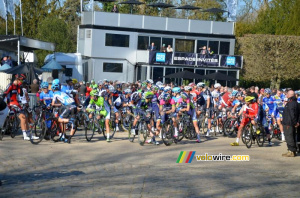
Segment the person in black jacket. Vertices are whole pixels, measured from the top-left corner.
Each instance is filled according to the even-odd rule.
[[[296,143],[296,129],[299,125],[299,115],[298,108],[297,99],[293,90],[289,90],[287,94],[288,101],[284,109],[283,114],[283,118],[282,122],[285,135],[285,137],[288,149],[288,153],[282,154],[282,156],[287,157],[295,157],[296,155],[297,148]]]

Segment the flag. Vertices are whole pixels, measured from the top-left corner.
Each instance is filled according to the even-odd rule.
[[[9,1],[7,1],[7,10],[12,16],[14,20],[15,18],[15,1],[13,0]]]
[[[236,21],[237,11],[237,0],[227,0],[228,12],[228,16],[227,21]]]

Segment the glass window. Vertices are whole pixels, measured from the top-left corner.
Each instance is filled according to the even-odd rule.
[[[108,34],[107,32],[106,37],[105,46],[123,47],[129,47],[129,35],[113,34]]]
[[[152,42],[153,44],[154,42],[154,46],[155,46],[157,51],[160,51],[161,47],[161,37],[150,37],[150,46]]]
[[[237,78],[237,72],[235,71],[228,71],[228,76],[233,76],[231,77]],[[236,81],[227,81],[228,85],[227,83],[227,86],[232,87],[236,85]]]
[[[201,53],[200,52],[204,45],[205,46],[207,47],[207,41],[205,40],[197,40],[197,53]]]
[[[171,47],[172,48],[173,43],[173,39],[171,38],[162,38],[162,45],[165,45],[165,48],[169,47],[167,46],[170,45]]]
[[[122,73],[123,71],[123,64],[121,63],[103,63],[103,72],[109,72]]]
[[[163,73],[164,68],[162,67],[153,67],[153,81],[156,81],[154,82],[158,81],[162,81]]]
[[[175,70],[176,72],[175,68],[166,68],[165,73],[165,75],[167,75],[171,74],[176,73]],[[174,79],[166,78],[165,78],[165,83],[170,84],[168,83],[175,82]]]
[[[147,50],[147,49],[149,45],[149,37],[147,36],[138,36],[138,50]]]
[[[208,47],[208,51],[210,47],[210,52],[213,52],[213,54],[218,54],[219,52],[219,41],[209,41]]]
[[[193,40],[177,39],[175,41],[175,51],[177,52],[181,52],[194,53],[194,49],[195,41]]]
[[[224,54],[229,55],[230,43],[231,42],[225,42],[221,41],[220,44],[220,50],[219,54]]]

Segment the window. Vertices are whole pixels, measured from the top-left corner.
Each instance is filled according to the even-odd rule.
[[[229,55],[230,46],[230,42],[225,42],[221,41],[220,44],[220,50],[219,54],[224,54]]]
[[[147,36],[138,36],[138,50],[147,50],[149,43],[149,37]]]
[[[103,72],[107,72],[122,73],[123,71],[123,64],[121,63],[103,63]]]
[[[175,68],[166,68],[165,72],[165,76],[171,74],[176,73],[175,70]],[[166,78],[165,79],[165,83],[169,84],[170,83],[173,81],[174,81],[174,79]]]
[[[216,81],[222,85],[222,86],[226,86],[226,80],[218,80]],[[218,72],[223,74],[227,75],[227,70],[218,70]]]
[[[153,44],[154,42],[154,46],[156,46],[156,50],[159,51],[160,51],[161,45],[161,37],[150,37],[150,46],[152,42]]]
[[[202,46],[206,46],[207,48],[207,41],[205,40],[197,40],[197,53],[200,53],[201,49],[202,48],[204,47]]]
[[[171,38],[162,38],[162,45],[166,44],[165,45],[165,49],[166,48],[168,47],[169,44],[172,48],[173,43],[173,39]]]
[[[194,48],[195,42],[196,41],[192,40],[176,39],[175,42],[175,51],[177,52],[181,52],[194,53]]]
[[[160,67],[153,67],[153,81],[156,81],[154,82],[158,81],[162,81],[163,73],[164,68]]]
[[[106,34],[106,37],[105,46],[124,47],[129,47],[129,35],[113,34]]]
[[[210,47],[210,52],[215,52],[212,54],[218,54],[219,52],[219,41],[209,41],[208,48]]]

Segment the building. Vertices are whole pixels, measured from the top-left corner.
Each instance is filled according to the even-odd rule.
[[[93,79],[97,80],[104,79],[126,81],[144,80],[149,78],[166,82],[170,82],[171,79],[162,78],[168,74],[184,70],[188,70],[203,75],[216,72],[217,71],[238,78],[239,76],[239,71],[242,66],[242,57],[234,55],[235,39],[233,22],[226,22],[206,21],[183,19],[126,14],[101,12],[83,12],[81,25],[79,25],[78,32],[77,52],[82,54],[84,80],[88,80]],[[210,47],[214,54],[212,55],[202,55],[201,49],[203,46]],[[156,53],[162,50],[164,44],[166,48],[169,44],[173,49],[174,53]],[[149,51],[148,48],[153,42],[157,51]],[[238,82],[230,82],[222,81],[221,84],[233,85]],[[177,79],[178,83],[183,79]]]

